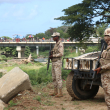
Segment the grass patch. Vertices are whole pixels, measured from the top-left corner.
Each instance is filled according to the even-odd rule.
[[[40,96],[36,96],[36,97],[32,99],[39,101],[40,102],[41,101],[41,97]]]
[[[4,110],[8,110],[9,108],[17,105],[17,103],[14,103],[12,99],[11,101],[9,101],[8,105],[9,103],[8,107],[5,107]]]
[[[41,93],[43,97],[43,98],[47,98],[48,97],[49,99],[50,95],[49,97],[48,93],[42,92]]]
[[[42,104],[49,106],[53,106],[56,102],[54,102],[46,100],[46,102],[45,100]]]
[[[17,105],[17,103],[14,103],[12,99],[10,102],[9,100],[9,107],[11,107]]]
[[[4,75],[2,74],[4,73],[0,72],[0,78]]]
[[[41,106],[37,107],[37,109],[35,110],[44,110],[44,108],[40,105]]]
[[[37,107],[32,107],[32,110],[37,110]]]
[[[96,51],[100,51],[100,49],[98,45],[96,46],[88,46],[85,53],[87,53]]]
[[[77,101],[73,101],[73,105],[79,105],[79,102]]]
[[[74,53],[71,53],[67,57],[70,57],[73,58],[73,57],[76,57],[79,56],[79,53],[76,53],[74,52]],[[66,56],[65,57],[66,57]]]
[[[4,69],[5,69],[9,72],[11,70],[15,67],[18,67],[26,73],[28,74],[32,85],[35,85],[43,83],[48,84],[50,82],[52,82],[52,73],[51,72],[52,66],[50,65],[48,72],[47,74],[47,65],[41,64],[43,63],[36,62],[34,63],[28,63],[27,65],[25,64],[19,64],[21,65],[17,64],[12,64],[10,63],[8,64],[12,66],[8,66],[7,64],[4,64],[4,66],[2,65]],[[69,75],[70,70],[63,70],[62,68],[62,79],[65,80],[66,80],[68,73]]]
[[[74,49],[70,48],[72,49],[66,48],[64,50],[64,57],[75,57],[79,55],[79,53],[76,53],[76,49]]]
[[[45,67],[40,68],[37,75],[37,81],[40,85],[42,82],[47,83],[52,81],[52,77],[51,73],[52,75],[51,70],[51,66],[50,66],[47,74],[47,66],[43,66]]]
[[[62,107],[62,110],[66,110],[66,109]]]
[[[39,56],[42,56],[47,58],[49,54],[49,50],[45,50],[47,51],[41,51],[39,52]]]
[[[82,107],[80,106],[78,106],[74,109],[78,110],[82,110]]]

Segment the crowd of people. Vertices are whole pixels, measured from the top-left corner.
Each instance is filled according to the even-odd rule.
[[[52,38],[48,39],[46,39],[43,37],[42,39],[36,38],[26,38],[28,39],[24,38],[16,38],[14,37],[11,39],[3,37],[0,37],[0,42],[53,42],[53,39]],[[70,37],[69,39],[60,38],[61,41],[64,42],[69,42],[70,41]]]

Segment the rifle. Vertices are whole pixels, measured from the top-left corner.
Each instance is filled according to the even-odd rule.
[[[96,64],[95,69],[97,69],[100,65],[100,61],[101,55],[103,51],[104,47],[104,42],[102,45],[101,51],[99,55],[98,60]],[[93,83],[96,73],[96,71],[93,72],[92,80],[90,88],[91,90]]]
[[[48,72],[50,61],[50,57],[49,57],[48,58],[47,69],[47,74]],[[52,56],[51,55],[52,44],[50,44],[50,47],[49,56]]]

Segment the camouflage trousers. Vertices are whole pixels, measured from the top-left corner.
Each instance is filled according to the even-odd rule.
[[[103,86],[105,97],[105,101],[107,105],[108,109],[109,110],[110,110],[110,72],[105,72],[107,73],[102,73],[101,76],[102,88]]]
[[[59,60],[55,62],[52,62],[52,77],[54,88],[62,88],[62,81],[61,70],[62,64],[61,60]]]

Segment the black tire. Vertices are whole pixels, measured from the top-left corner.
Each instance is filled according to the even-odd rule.
[[[83,79],[76,79],[75,81],[74,77],[74,73],[75,72],[71,71],[68,76],[67,78],[66,85],[67,90],[70,96],[75,98],[78,99],[84,99],[82,100],[93,98],[97,93],[99,89],[99,86],[95,85],[94,84],[90,90],[90,85],[88,85],[84,88],[86,89],[81,89],[82,87],[81,86],[82,82],[86,79],[81,80]]]
[[[66,82],[66,87],[68,92],[70,96],[74,98],[79,99],[74,93],[72,87],[73,79],[74,73],[71,71],[68,75]]]

